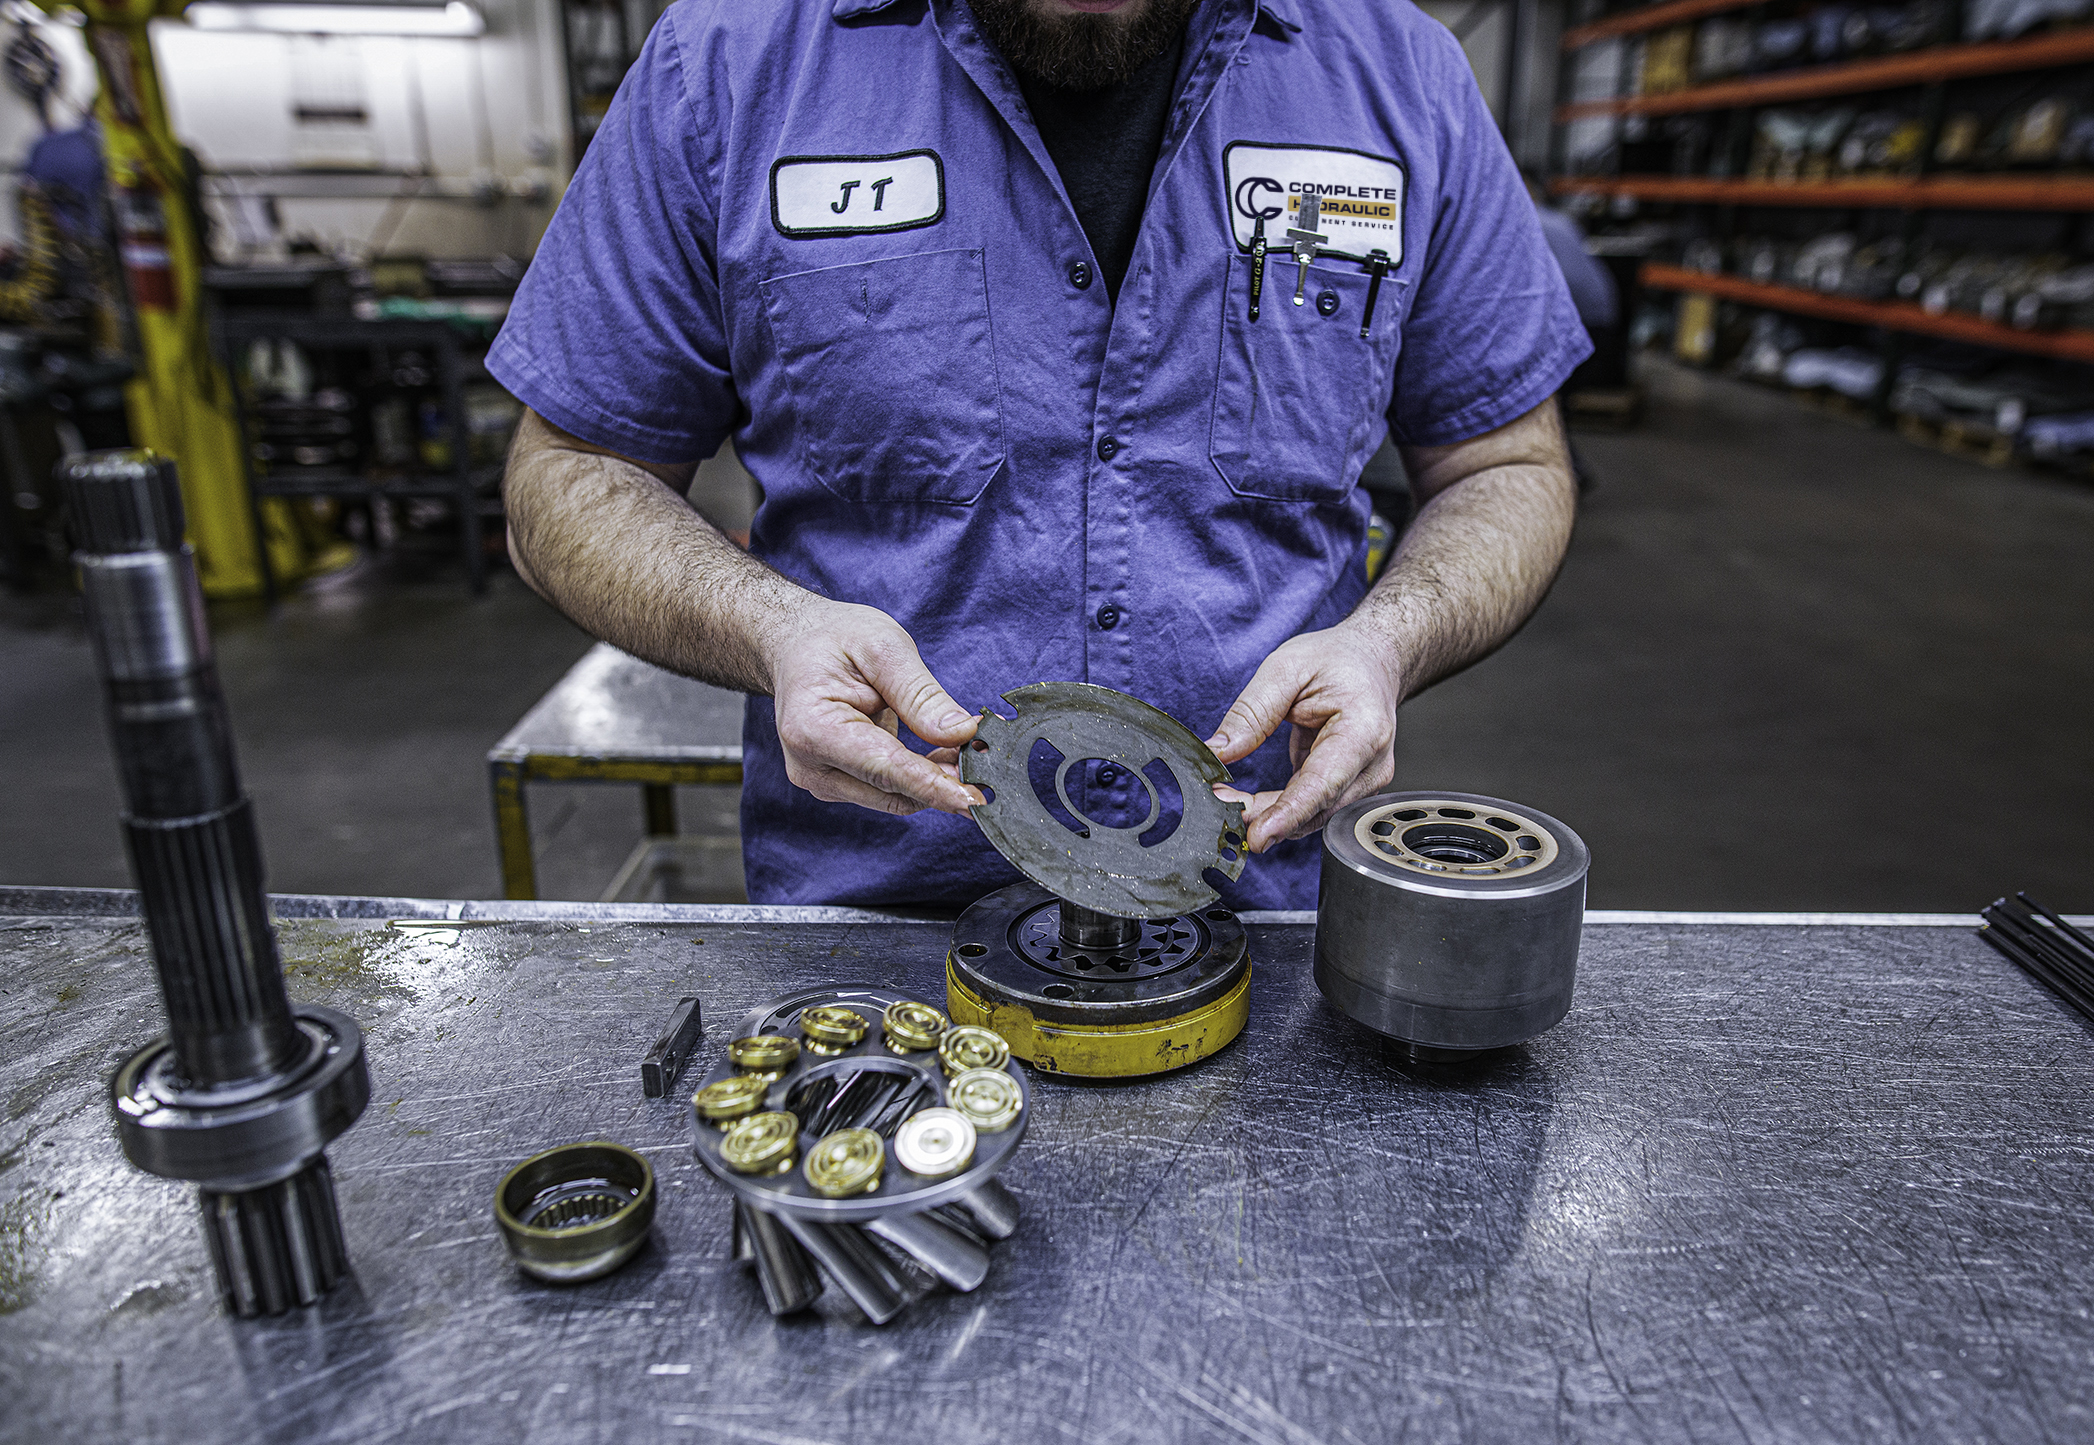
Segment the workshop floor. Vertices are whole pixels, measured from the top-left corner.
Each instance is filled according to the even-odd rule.
[[[455,558],[397,558],[313,585],[268,614],[257,605],[213,608],[214,634],[247,784],[256,802],[272,891],[444,897],[499,897],[485,756],[487,749],[589,646],[591,641],[502,568],[482,599],[470,596]],[[117,796],[89,648],[75,598],[0,598],[0,790],[8,800],[9,825],[0,830],[0,883],[129,887],[117,821]],[[595,898],[638,833],[639,805],[633,791],[567,788],[539,803],[540,871],[551,896]]]
[[[1398,785],[1494,793],[1558,815],[1593,846],[1592,906],[1618,908],[1968,911],[2016,887],[2072,912],[2094,909],[2094,486],[1953,460],[1739,384],[1656,366],[1649,421],[1631,434],[1579,433],[1579,446],[1598,481],[1556,591],[1529,627],[1500,653],[1409,706],[1398,745]],[[589,643],[504,571],[474,600],[449,561],[401,557],[311,589],[275,610],[225,609],[213,615],[222,664],[276,891],[485,898],[499,893],[483,754]],[[123,887],[127,880],[90,656],[72,599],[0,597],[0,883]],[[640,833],[635,789],[554,787],[533,796],[542,885],[548,897],[596,898]],[[731,829],[732,799],[687,790],[679,805],[687,831]]]

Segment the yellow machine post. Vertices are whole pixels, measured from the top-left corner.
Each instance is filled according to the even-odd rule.
[[[204,593],[214,599],[258,595],[266,586],[255,519],[264,516],[275,576],[294,579],[306,571],[303,545],[284,503],[274,500],[259,510],[251,503],[243,464],[244,442],[230,378],[211,353],[203,310],[201,244],[187,198],[189,180],[167,116],[146,30],[150,19],[179,16],[187,0],[79,0],[101,84],[96,104],[126,285],[136,318],[138,375],[126,388],[126,407],[134,442],[178,461],[188,529]]]

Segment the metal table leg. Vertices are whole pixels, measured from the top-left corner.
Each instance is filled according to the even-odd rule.
[[[677,832],[676,801],[673,785],[661,783],[642,784],[645,831],[649,837],[674,837]]]
[[[521,762],[490,758],[489,766],[504,897],[511,899],[535,899],[538,895],[525,791],[525,768]]]

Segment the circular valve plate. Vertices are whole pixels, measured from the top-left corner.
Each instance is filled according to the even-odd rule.
[[[1016,884],[977,900],[956,923],[947,963],[948,1007],[956,1023],[989,1026],[1009,1043],[1014,1055],[1050,1072],[1092,1077],[1134,1076],[1166,1071],[1205,1057],[1235,1038],[1247,1021],[1250,966],[1243,927],[1231,911],[1219,907],[1145,926],[1140,940],[1119,950],[1048,951],[1056,937],[1060,903],[1037,884]]]
[[[1037,683],[1003,695],[1017,715],[1008,719],[984,709],[975,739],[961,751],[962,778],[991,795],[971,813],[992,844],[1031,880],[1058,896],[1091,910],[1124,918],[1160,919],[1204,909],[1219,896],[1203,874],[1210,869],[1233,881],[1245,868],[1242,804],[1216,798],[1212,787],[1230,780],[1230,772],[1201,740],[1169,715],[1127,694],[1087,683]],[[1147,805],[1119,813],[1136,821],[1122,825],[1103,822],[1082,808],[1107,769],[1147,790]],[[1175,789],[1176,821],[1159,786],[1159,765]]]

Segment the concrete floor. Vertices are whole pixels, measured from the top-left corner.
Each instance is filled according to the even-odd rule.
[[[1653,393],[1648,424],[1626,436],[1581,432],[1576,441],[1598,481],[1553,594],[1520,635],[1494,656],[1406,708],[1398,744],[1398,786],[1461,788],[1534,805],[1570,823],[1592,846],[1591,905],[1620,908],[1969,911],[2018,888],[2062,910],[2094,911],[2094,485],[1954,459],[1741,383],[1662,365],[1645,372]]]
[[[258,607],[214,607],[214,634],[247,784],[256,802],[272,890],[461,898],[500,896],[484,757],[489,745],[585,651],[591,641],[502,569],[483,598],[472,598],[454,561],[369,566],[309,588],[268,614]],[[10,825],[0,830],[0,882],[129,887],[117,821],[117,795],[89,650],[75,598],[44,596],[0,602],[0,792],[9,802]],[[540,808],[541,874],[566,897],[594,897],[631,843],[610,825],[640,816],[626,791],[567,789]]]
[[[1411,704],[1398,743],[1398,785],[1488,792],[1557,814],[1591,843],[1596,908],[1971,910],[2016,887],[2072,912],[2094,908],[2094,487],[1946,458],[1735,383],[1657,367],[1649,423],[1629,435],[1582,433],[1578,442],[1601,486],[1586,506],[1564,575],[1533,624],[1497,655]],[[478,600],[437,554],[396,558],[312,589],[275,610],[221,609],[213,620],[275,890],[474,898],[499,892],[483,753],[586,648],[589,641],[504,572]],[[125,885],[112,778],[87,647],[72,598],[0,599],[0,883]],[[595,898],[639,835],[639,800],[629,788],[538,788],[532,802],[546,897]],[[688,790],[680,801],[687,830],[729,825],[732,800]]]

